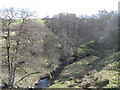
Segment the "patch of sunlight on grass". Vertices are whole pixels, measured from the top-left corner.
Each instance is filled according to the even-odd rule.
[[[88,67],[88,63],[89,64],[93,62],[97,59],[99,58],[95,56],[90,57],[92,56],[85,58],[80,60],[80,61],[74,63],[67,66],[66,66],[61,75],[63,76],[67,76],[65,75],[70,76],[68,75],[83,73],[81,72],[85,71],[86,67]]]
[[[5,42],[5,40],[0,38],[0,43],[4,44],[2,43]],[[2,44],[2,46],[3,46],[3,45]]]
[[[76,83],[72,80],[73,81],[70,81],[66,79],[66,81],[64,78],[60,78],[62,79],[56,80],[56,83],[49,87],[52,88],[67,88],[68,85],[71,85]],[[66,83],[62,84],[58,81],[64,81]]]
[[[16,20],[11,24],[13,25],[17,25],[23,22],[21,21],[23,20],[18,19]]]
[[[63,84],[58,83],[54,84],[48,88],[65,88],[66,86],[66,84]]]
[[[108,88],[117,87],[118,83],[118,76],[119,72],[115,71],[110,70],[112,71],[106,70],[102,70],[97,73],[95,73],[95,76],[99,77],[99,80],[104,80],[108,79],[109,80],[109,84],[106,86],[104,86]]]
[[[15,34],[15,32],[13,31],[9,34],[12,36],[16,35]]]
[[[39,23],[44,26],[45,21],[40,19],[33,19],[33,21],[37,21],[35,22]]]
[[[83,53],[84,53],[84,50],[81,48],[77,48],[77,52],[78,54]]]
[[[118,68],[119,62],[115,61],[115,62],[108,64],[102,69],[106,70],[118,70]]]

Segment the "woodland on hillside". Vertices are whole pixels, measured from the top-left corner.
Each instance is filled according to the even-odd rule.
[[[51,76],[51,88],[61,88],[61,86],[66,87],[88,88],[90,87],[101,88],[105,87],[110,88],[119,88],[119,79],[118,81],[119,71],[118,67],[119,65],[119,49],[120,51],[119,44],[120,44],[119,40],[120,38],[118,33],[120,25],[119,24],[120,19],[117,11],[113,11],[109,12],[105,10],[98,11],[98,14],[90,16],[84,15],[76,16],[76,14],[66,13],[60,13],[56,15],[51,18],[47,17],[42,19],[32,18],[34,16],[35,12],[28,10],[22,9],[7,8],[0,10],[0,15],[1,23],[2,27],[0,33],[0,41],[2,44],[1,57],[2,73],[0,77],[2,82],[0,87],[4,88],[30,88],[34,87],[35,83],[37,83],[40,78],[47,75]],[[86,77],[90,81],[85,82]],[[97,75],[96,77],[92,78],[89,76],[94,76]],[[94,78],[95,79],[93,83],[93,81]],[[114,79],[110,78],[113,77]]]

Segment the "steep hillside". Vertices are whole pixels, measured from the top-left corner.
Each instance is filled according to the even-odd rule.
[[[119,83],[118,78],[119,74],[118,65],[119,64],[118,59],[118,55],[120,55],[120,53],[118,52],[114,53],[113,51],[112,53],[108,53],[108,55],[107,55],[102,58],[101,58],[94,56],[90,56],[86,58],[82,59],[79,61],[69,65],[65,67],[65,68],[61,74],[58,80],[56,80],[54,84],[49,88],[64,88],[68,87],[79,88],[83,88],[83,87],[87,88],[91,87],[92,88],[96,87],[99,88],[97,87],[110,88],[117,88]]]

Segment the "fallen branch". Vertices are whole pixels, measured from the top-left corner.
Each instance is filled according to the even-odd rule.
[[[19,80],[14,84],[17,84],[24,79],[29,76],[34,74],[41,73],[39,72],[32,72],[34,73],[30,73],[24,76]]]

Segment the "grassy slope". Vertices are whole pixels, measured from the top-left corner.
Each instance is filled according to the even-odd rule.
[[[110,81],[108,85],[104,87],[110,88],[113,87],[117,87],[118,82],[117,78],[118,80],[118,72],[117,68],[118,62],[117,55],[120,54],[120,53],[116,53],[112,52],[113,53],[108,53],[108,55],[102,58],[99,58],[95,56],[91,56],[83,59],[68,66],[66,66],[64,70],[61,74],[58,80],[57,80],[54,82],[56,83],[49,87],[52,88],[64,88],[68,86],[68,85],[75,84],[75,81],[74,80],[70,80],[70,77],[74,77],[77,78],[81,76],[85,76],[88,72],[91,72],[90,76],[97,76],[99,78],[98,81],[100,80],[109,79]],[[26,87],[30,85],[32,86],[35,82],[37,82],[40,76],[43,75],[44,70],[43,72],[42,70],[42,72],[38,74],[32,75],[28,77],[18,84],[22,87]],[[22,75],[25,75],[25,72],[20,68],[18,68],[17,71],[16,77],[16,81],[20,79]],[[32,67],[25,66],[22,68],[26,69],[26,71],[30,72],[28,73],[34,72],[34,69],[30,68]],[[40,23],[42,24],[45,23],[41,20],[35,20],[35,21]],[[3,73],[3,78],[6,77],[7,73],[8,72],[3,72],[2,75]],[[13,23],[15,24],[19,24],[19,21],[15,22],[17,23]],[[64,81],[66,82],[64,84],[60,84]],[[81,87],[76,85],[75,87],[77,88]],[[1,40],[0,38],[0,42],[4,42]]]
[[[65,88],[69,85],[74,84],[76,84],[74,87],[75,89],[75,87],[78,88],[81,86],[77,84],[74,82],[76,81],[74,80],[70,80],[70,77],[73,77],[78,78],[82,76],[83,78],[88,72],[90,73],[89,76],[98,77],[98,80],[95,82],[97,82],[108,79],[109,80],[109,84],[108,84],[105,86],[103,87],[106,88],[118,87],[118,66],[117,68],[118,64],[118,54],[120,55],[120,53],[114,53],[114,52],[112,53],[108,53],[108,55],[102,58],[99,58],[95,56],[91,56],[83,59],[68,66],[66,66],[64,70],[61,74],[58,81],[57,79],[55,82],[56,83],[49,87],[52,88]],[[61,84],[62,82],[66,82],[62,84]]]
[[[40,19],[31,19],[34,21],[38,23],[39,23],[44,26],[45,21]]]

